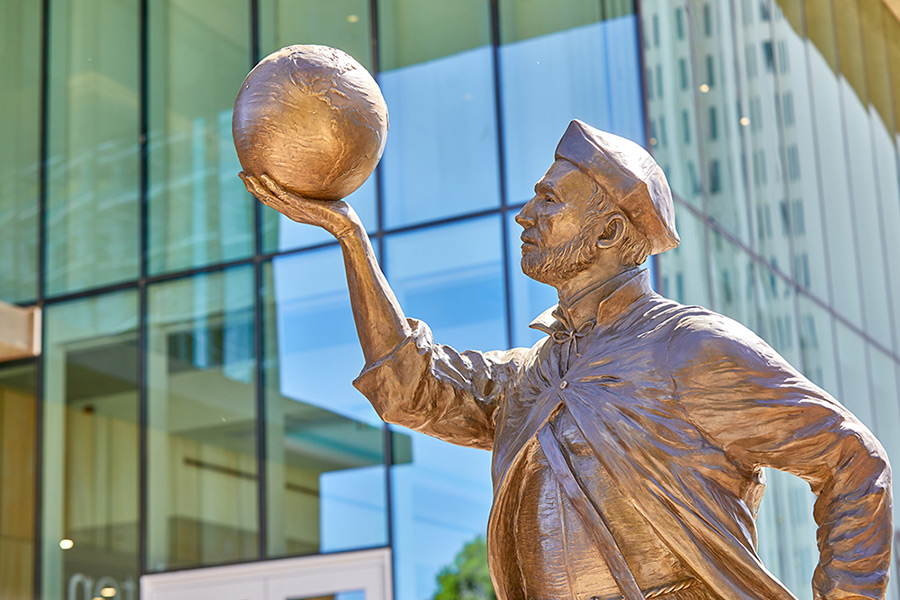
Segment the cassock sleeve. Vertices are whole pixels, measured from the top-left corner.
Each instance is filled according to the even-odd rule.
[[[816,599],[885,598],[892,540],[891,474],[886,452],[871,432],[841,404],[794,369],[766,343],[741,325],[723,316],[696,320],[687,319],[677,327],[669,349],[677,394],[691,420],[743,468],[772,467],[806,479],[817,498],[814,509],[820,558],[812,581]]]
[[[490,450],[493,445],[495,426],[495,412],[502,403],[509,384],[526,350],[520,348],[507,351],[481,352],[458,352],[450,347],[434,343],[431,332],[427,325],[414,319],[408,319],[414,331],[386,356],[365,366],[353,385],[370,400],[381,419],[460,445]]]

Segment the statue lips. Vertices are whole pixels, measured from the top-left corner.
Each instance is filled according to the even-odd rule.
[[[528,229],[520,236],[522,243],[522,252],[523,256],[525,253],[537,250],[538,245],[538,241],[532,236],[528,235]]]

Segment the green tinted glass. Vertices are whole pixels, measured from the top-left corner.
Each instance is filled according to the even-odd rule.
[[[254,211],[253,201],[238,178],[240,168],[232,140],[231,118],[234,101],[240,86],[250,67],[249,3],[245,0],[163,0],[149,4],[150,67],[149,104],[149,238],[148,261],[150,274],[191,268],[247,256],[253,251]]]
[[[48,598],[65,598],[72,590],[75,598],[95,598],[105,586],[122,590],[123,598],[135,597],[138,579],[139,518],[138,327],[138,296],[133,290],[48,306],[45,313],[43,440],[42,595]]]
[[[35,368],[33,364],[0,368],[0,479],[4,493],[0,494],[0,598],[32,598],[34,564],[35,464],[36,421]]]
[[[52,3],[50,37],[49,122],[46,285],[48,294],[58,294],[138,277],[139,264],[139,27],[138,2],[134,0],[68,0]]]
[[[508,43],[573,28],[607,19],[615,18],[634,13],[632,2],[619,0],[602,0],[594,2],[571,2],[567,0],[500,0],[501,42]]]
[[[0,146],[0,256],[5,257],[0,266],[0,299],[9,302],[29,300],[37,296],[37,217],[39,144],[40,136],[39,121],[40,6],[39,2],[16,2],[3,4],[4,16],[0,22],[0,66],[0,138],[3,142]]]
[[[382,0],[378,2],[379,15],[379,63],[381,70],[389,70],[455,54],[467,50],[490,44],[490,22],[489,3],[483,0],[457,0],[450,2],[439,0]]]
[[[164,283],[149,288],[148,343],[147,367],[148,379],[148,482],[148,570],[155,571],[257,558],[257,486],[253,301],[253,268],[241,267]]]

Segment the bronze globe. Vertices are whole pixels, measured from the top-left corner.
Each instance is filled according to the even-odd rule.
[[[246,77],[236,99],[233,115],[233,137],[241,165],[246,173],[257,176],[267,174],[287,189],[301,196],[325,200],[340,200],[358,188],[374,170],[383,152],[388,126],[387,107],[377,83],[359,63],[341,50],[319,45],[295,45],[283,48],[263,59]]]

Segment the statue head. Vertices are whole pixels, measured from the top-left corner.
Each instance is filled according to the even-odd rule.
[[[676,247],[680,241],[674,225],[674,212],[671,193],[663,172],[647,151],[629,140],[601,131],[576,120],[570,123],[557,148],[554,163],[535,187],[535,195],[523,208],[515,219],[523,228],[522,267],[525,274],[539,281],[558,287],[601,262],[613,273],[639,265],[649,256]]]

